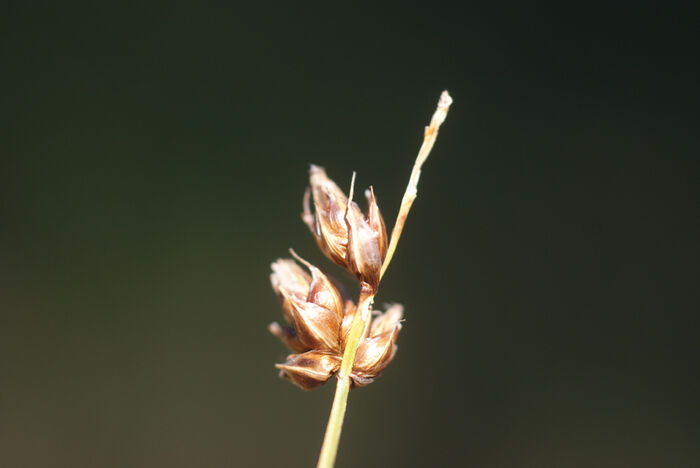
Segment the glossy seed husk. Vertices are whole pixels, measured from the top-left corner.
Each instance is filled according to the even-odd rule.
[[[310,265],[311,275],[302,269],[293,259],[280,259],[272,264],[271,283],[281,302],[287,324],[281,325],[274,321],[268,329],[295,353],[288,356],[286,362],[277,365],[280,375],[305,390],[310,390],[318,387],[327,381],[338,371],[342,358],[346,340],[357,306],[350,300],[344,300],[335,286],[320,270]],[[372,319],[366,328],[367,332],[360,343],[350,377],[355,386],[364,386],[375,380],[392,360],[396,352],[396,343],[404,310],[400,304],[392,304],[384,313],[375,311]]]

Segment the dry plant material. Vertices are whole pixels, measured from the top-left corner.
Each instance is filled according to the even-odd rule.
[[[288,355],[286,363],[276,365],[280,370],[280,376],[306,390],[317,388],[328,380],[339,370],[345,345],[357,308],[350,299],[343,299],[339,291],[321,271],[309,263],[299,259],[310,271],[311,276],[292,260],[281,259],[272,264],[271,282],[282,303],[284,316],[289,326],[282,326],[275,322],[269,326],[270,331],[298,354]],[[391,361],[396,351],[395,342],[401,327],[402,307],[396,303],[384,313],[377,313],[358,348],[351,378],[355,386],[363,386],[372,382]]]
[[[282,304],[282,309],[286,324],[271,323],[269,330],[294,352],[284,363],[276,365],[282,376],[306,391],[317,388],[336,375],[338,384],[318,464],[319,468],[332,467],[335,460],[349,389],[367,385],[375,380],[394,358],[397,349],[396,342],[401,326],[403,307],[398,304],[389,305],[385,312],[373,311],[372,306],[381,279],[394,253],[409,211],[417,195],[417,186],[422,166],[433,147],[440,126],[444,121],[452,101],[446,90],[441,96],[435,113],[425,130],[423,143],[418,153],[390,240],[372,187],[366,190],[367,212],[363,212],[353,198],[355,173],[352,179],[349,197],[329,178],[323,168],[312,165],[310,169],[310,186],[304,195],[302,219],[308,227],[322,252],[331,260],[351,273],[359,283],[360,293],[357,303],[343,294],[323,272],[291,251],[295,259],[280,259],[272,264],[271,284]]]

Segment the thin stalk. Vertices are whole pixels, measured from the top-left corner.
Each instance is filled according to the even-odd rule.
[[[362,291],[360,295],[357,312],[354,317],[345,347],[340,370],[337,375],[337,386],[318,463],[316,468],[332,468],[334,464],[341,434],[350,386],[350,377],[357,349],[361,340],[365,326],[369,319],[371,306],[375,294]]]
[[[350,387],[350,378],[346,377],[342,378],[338,377],[336,390],[326,431],[321,452],[318,461],[317,468],[332,468],[334,464],[338,448],[347,402],[348,395]]]
[[[409,212],[411,207],[417,196],[417,187],[421,172],[422,165],[427,159],[432,149],[437,137],[439,128],[446,118],[449,108],[452,103],[452,99],[447,91],[443,91],[439,100],[437,108],[431,119],[430,124],[425,127],[424,139],[415,161],[407,187],[402,200],[400,208],[391,236],[387,254],[383,263],[380,275],[381,280],[394,254],[396,248]]]

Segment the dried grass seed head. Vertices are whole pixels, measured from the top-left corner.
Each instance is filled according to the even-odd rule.
[[[302,354],[296,354],[290,355],[285,363],[275,365],[280,371],[280,377],[287,379],[304,390],[312,390],[322,385],[331,378],[334,373],[338,371],[343,356],[335,354],[321,351],[310,351]]]
[[[403,315],[403,307],[398,304],[392,304],[385,313],[380,313],[372,320],[370,335],[360,343],[356,354],[352,372],[350,376],[355,386],[366,386],[377,378],[393,359],[397,350],[396,342],[401,326],[401,322]]]
[[[295,351],[305,349],[336,352],[340,352],[340,333],[345,304],[339,292],[322,272],[312,265],[306,264],[311,272],[311,277],[292,260],[281,259],[272,264],[271,284],[281,300],[285,319],[293,327],[296,337],[287,332],[281,333],[279,326],[273,326],[270,331],[279,337]]]
[[[290,326],[283,326],[275,322],[268,329],[295,353],[288,356],[286,362],[275,365],[281,370],[279,375],[305,390],[317,389],[339,370],[346,341],[357,307],[352,300],[343,299],[339,291],[319,269],[301,259],[311,273],[310,275],[292,259],[280,259],[272,264],[271,284],[281,300],[284,313]],[[352,371],[350,375],[354,386],[364,386],[374,381],[393,359],[397,349],[396,342],[400,330],[403,313],[403,307],[394,303],[383,313],[377,311],[366,328],[366,335],[359,345]]]
[[[403,315],[403,307],[398,304],[392,304],[385,313],[376,312],[371,324],[369,335],[360,342],[350,377],[354,387],[363,387],[373,382],[385,369],[393,359],[397,350],[396,342],[401,326],[401,322]],[[339,369],[342,359],[342,351],[310,350],[304,348],[302,343],[302,349],[298,349],[296,354],[289,355],[284,363],[275,365],[280,371],[280,377],[287,379],[304,390],[309,390],[317,388],[330,379]],[[286,330],[281,328],[276,322],[270,325],[271,331],[286,343],[285,336]],[[347,314],[345,319],[351,321],[356,309],[352,302],[348,301]]]
[[[310,188],[305,192],[302,218],[309,228],[317,243],[326,256],[337,264],[345,268],[357,277],[360,282],[371,290],[376,291],[379,283],[381,267],[387,252],[387,232],[372,188],[365,192],[368,205],[367,217],[364,215],[357,204],[347,198],[343,192],[327,175],[323,168],[312,165],[310,169]],[[312,214],[310,203],[313,197],[314,211]]]

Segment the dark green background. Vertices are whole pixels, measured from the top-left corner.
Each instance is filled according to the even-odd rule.
[[[442,89],[448,88],[456,101],[422,177],[419,197],[376,302],[403,302],[406,316],[396,359],[377,383],[352,393],[337,466],[598,467],[692,467],[700,461],[700,422],[698,364],[698,105],[697,15],[689,10],[629,2],[603,6],[438,6],[292,6],[135,2],[109,6],[54,4],[26,6],[19,2],[0,11],[0,467],[313,467],[332,398],[332,385],[308,394],[278,379],[273,364],[284,359],[285,349],[265,328],[282,315],[268,282],[269,264],[290,247],[337,276],[341,272],[322,257],[299,218],[308,163],[320,164],[345,188],[356,169],[360,188],[373,183],[388,225],[392,224],[422,133]]]

